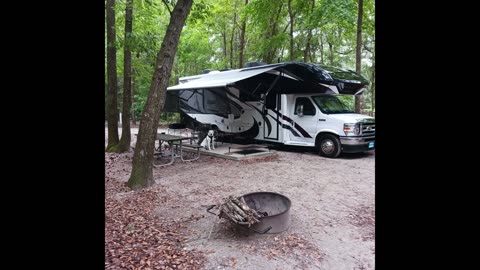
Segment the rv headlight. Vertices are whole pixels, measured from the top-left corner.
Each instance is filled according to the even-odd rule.
[[[345,124],[344,125],[344,131],[347,137],[348,136],[356,136],[360,135],[360,124],[358,123],[355,124],[349,123]]]

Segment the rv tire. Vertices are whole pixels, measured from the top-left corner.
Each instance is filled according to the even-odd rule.
[[[317,144],[317,149],[320,155],[323,156],[331,158],[335,158],[339,156],[341,152],[341,148],[340,141],[337,136],[335,136],[331,134],[323,134],[318,137]]]

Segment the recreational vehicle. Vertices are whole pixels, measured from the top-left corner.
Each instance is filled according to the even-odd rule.
[[[315,147],[320,155],[335,158],[342,152],[363,152],[375,149],[375,118],[355,113],[338,98],[337,94],[360,95],[369,83],[365,78],[353,71],[316,64],[299,62],[286,62],[276,64],[262,65],[239,69],[215,72],[180,78],[178,85],[167,88],[167,98],[164,111],[178,111],[190,121],[196,123],[209,124],[221,133],[232,134],[265,142],[308,147]]]

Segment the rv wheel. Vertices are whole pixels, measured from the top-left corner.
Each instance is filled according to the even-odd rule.
[[[335,136],[330,134],[325,134],[321,136],[320,136],[317,143],[317,148],[321,156],[329,157],[330,158],[334,158],[338,157],[341,151],[340,143],[339,139]]]

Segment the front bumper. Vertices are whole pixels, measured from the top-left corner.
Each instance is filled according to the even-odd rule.
[[[341,146],[342,148],[342,152],[348,153],[352,153],[363,152],[373,150],[375,149],[375,136],[369,136],[367,137],[340,137]]]

